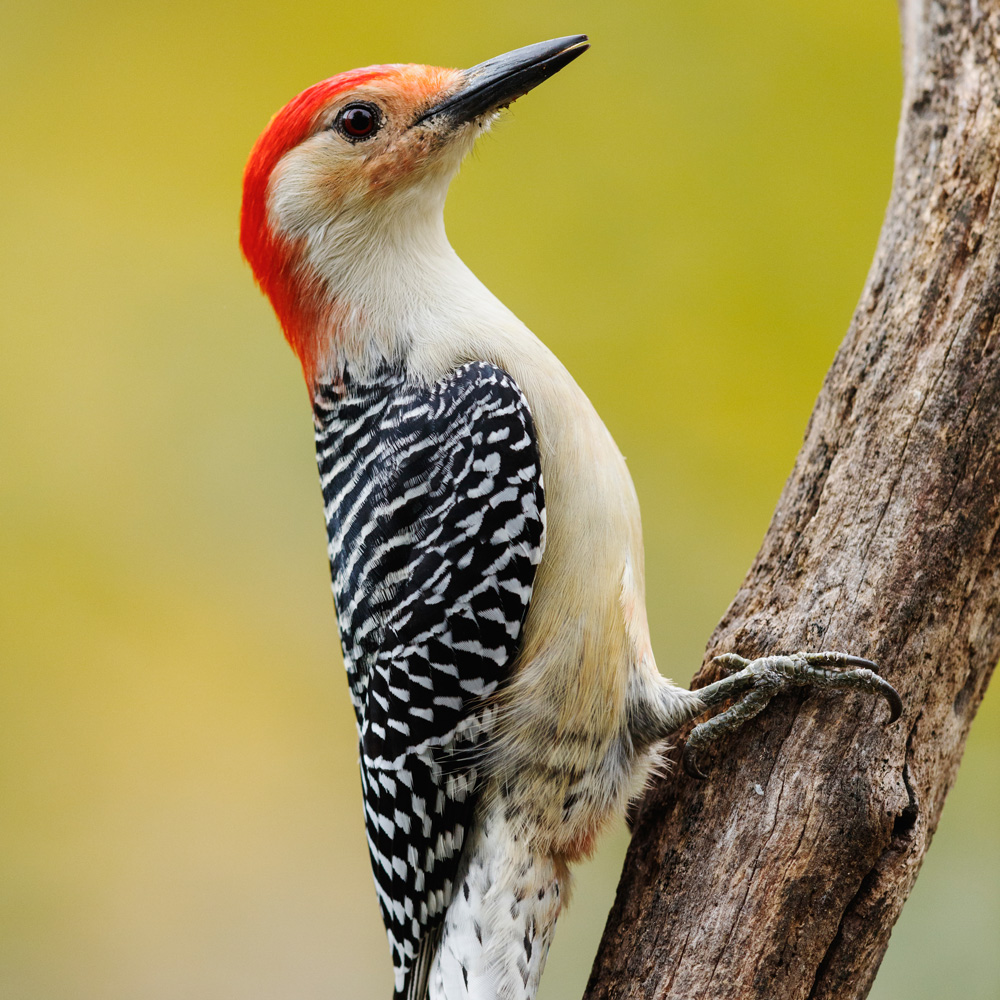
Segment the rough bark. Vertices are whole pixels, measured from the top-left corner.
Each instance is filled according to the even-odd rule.
[[[784,695],[709,760],[710,780],[699,784],[677,770],[651,790],[639,807],[626,866],[586,994],[587,1000],[635,998],[853,998],[867,995],[899,913],[916,877],[956,772],[968,730],[1000,653],[1000,321],[1000,201],[995,197],[1000,155],[1000,0],[903,0],[904,97],[891,200],[874,260],[859,306],[818,398],[803,445],[756,560],[710,641],[696,687],[717,677],[709,657],[729,649],[750,656],[801,649],[839,649],[872,658],[904,697],[904,716],[889,728],[881,700],[857,694]]]

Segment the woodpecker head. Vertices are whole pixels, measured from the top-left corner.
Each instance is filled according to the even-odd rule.
[[[323,363],[323,346],[375,304],[361,273],[384,270],[387,283],[393,280],[388,263],[397,251],[420,256],[421,239],[429,245],[437,228],[443,237],[442,211],[448,183],[474,142],[500,110],[569,63],[589,47],[584,35],[543,42],[510,52],[466,70],[405,64],[376,66],[350,71],[320,82],[300,93],[275,115],[254,146],[245,171],[241,220],[241,247],[262,290],[269,296],[289,342],[299,356],[310,383]]]

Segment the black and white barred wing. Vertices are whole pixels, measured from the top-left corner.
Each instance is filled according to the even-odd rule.
[[[478,746],[488,738],[494,712],[486,700],[506,679],[518,647],[535,571],[544,545],[544,497],[534,428],[524,396],[508,373],[482,362],[460,368],[432,387],[413,385],[399,372],[387,371],[363,380],[346,375],[341,386],[325,387],[316,398],[317,447],[329,535],[334,592],[345,658],[359,728],[366,825],[376,886],[393,953],[397,995],[405,995],[422,940],[434,932],[450,899],[453,879],[475,800]]]

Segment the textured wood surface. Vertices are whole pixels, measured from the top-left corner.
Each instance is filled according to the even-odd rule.
[[[995,195],[1000,161],[1000,1],[903,0],[904,94],[893,191],[873,264],[855,316],[820,393],[800,452],[762,546],[740,590],[712,637],[696,687],[716,678],[708,657],[729,649],[750,656],[801,649],[841,649],[873,659],[904,697],[904,717],[890,728],[882,701],[858,694],[785,695],[705,762],[711,780],[699,784],[676,769],[640,803],[624,872],[586,994],[587,1000],[635,998],[850,998],[867,996],[894,923],[917,875],[959,763],[967,733],[1000,652],[1000,203]],[[761,385],[761,406],[776,387]]]

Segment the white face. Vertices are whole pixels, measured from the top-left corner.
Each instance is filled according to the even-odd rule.
[[[443,208],[449,182],[478,136],[496,115],[489,110],[465,122],[434,115],[421,122],[421,116],[453,95],[465,82],[461,71],[404,65],[390,76],[343,91],[315,113],[307,135],[280,158],[269,177],[266,200],[268,229],[288,249],[279,282],[293,282],[291,329],[309,328],[300,342],[296,331],[290,337],[310,377],[327,378],[343,363],[365,363],[405,356],[422,337],[437,342],[444,327],[466,313],[479,316],[495,308],[492,298],[455,255],[444,233]],[[477,303],[474,309],[463,306],[471,299]]]
[[[308,383],[332,376],[347,360],[409,357],[425,374],[445,371],[462,352],[454,339],[520,325],[460,261],[444,235],[443,208],[449,182],[477,137],[502,109],[560,69],[587,48],[584,36],[572,36],[518,49],[465,70],[415,65],[378,65],[350,71],[308,87],[282,108],[259,137],[245,169],[240,244],[259,284],[271,300],[289,342],[301,359]],[[490,356],[484,347],[475,356]]]
[[[293,240],[314,237],[320,231],[366,223],[377,226],[380,218],[441,209],[448,184],[485,122],[457,124],[433,118],[415,125],[421,113],[459,87],[463,77],[458,71],[417,67],[399,68],[423,73],[406,72],[341,94],[318,114],[312,132],[282,157],[272,173],[268,191],[268,222],[275,233]]]

